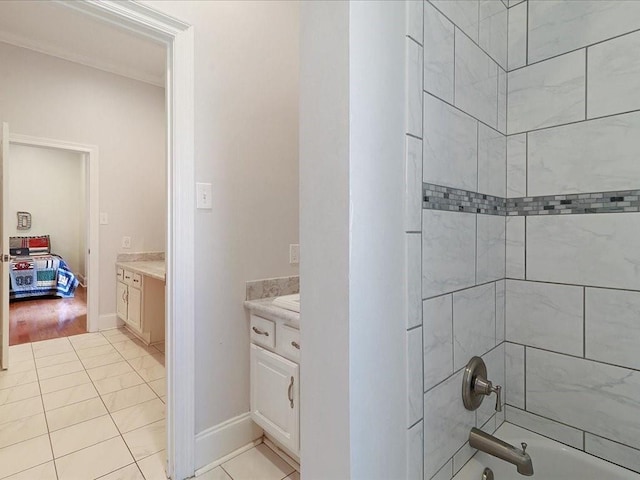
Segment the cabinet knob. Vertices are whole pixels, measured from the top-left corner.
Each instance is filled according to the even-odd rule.
[[[294,341],[291,341],[291,345],[295,348],[299,350],[300,348],[300,344]]]
[[[252,329],[255,333],[259,335],[263,335],[268,337],[269,335],[269,333],[258,328],[254,326],[253,325]]]

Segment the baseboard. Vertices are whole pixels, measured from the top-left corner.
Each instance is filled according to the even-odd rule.
[[[248,412],[196,434],[195,457],[195,464],[196,470],[201,470],[212,468],[217,465],[212,465],[240,449],[257,440],[261,439],[264,431],[251,420],[249,411]]]
[[[123,325],[122,321],[118,319],[117,315],[114,313],[112,314],[100,315],[99,320],[99,324],[98,328],[101,332],[101,330],[107,330],[111,329],[116,328]]]

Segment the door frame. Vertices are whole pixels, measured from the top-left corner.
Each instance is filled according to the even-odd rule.
[[[195,262],[193,245],[195,230],[195,171],[194,148],[194,32],[192,26],[134,1],[94,0],[77,1],[55,0],[60,4],[156,41],[166,46],[167,55],[166,76],[167,168],[167,215],[168,223],[166,245],[166,308],[167,428],[167,475],[174,480],[183,480],[195,474],[195,292]]]
[[[9,132],[9,145],[18,145],[68,151],[82,154],[82,159],[86,167],[84,180],[86,188],[85,198],[86,206],[85,218],[86,248],[84,254],[85,260],[86,276],[89,280],[87,287],[87,332],[94,332],[99,330],[99,247],[99,154],[98,147],[94,145],[85,145],[58,140],[13,133]],[[5,181],[4,189],[12,182],[9,178],[9,182]],[[5,205],[3,215],[7,214]]]

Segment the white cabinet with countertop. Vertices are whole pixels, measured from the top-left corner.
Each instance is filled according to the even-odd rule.
[[[300,411],[300,393],[299,389],[300,377],[300,357],[299,314],[273,306],[269,299],[244,302],[250,313],[250,393],[251,417],[265,432],[273,440],[295,459],[299,458],[300,444],[300,429],[299,425]]]
[[[165,334],[165,272],[164,261],[136,261],[132,262],[116,262],[117,302],[117,316],[124,321],[126,327],[146,344],[152,344],[164,342]]]

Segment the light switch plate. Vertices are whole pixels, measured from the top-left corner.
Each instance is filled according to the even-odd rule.
[[[197,200],[196,205],[197,209],[212,209],[212,183],[196,183],[196,188]]]
[[[108,223],[108,213],[104,212],[100,212],[99,217],[99,221],[100,225],[107,225]]]
[[[290,244],[289,249],[290,247],[290,264],[295,265],[299,264],[300,259],[300,255],[299,244]]]

